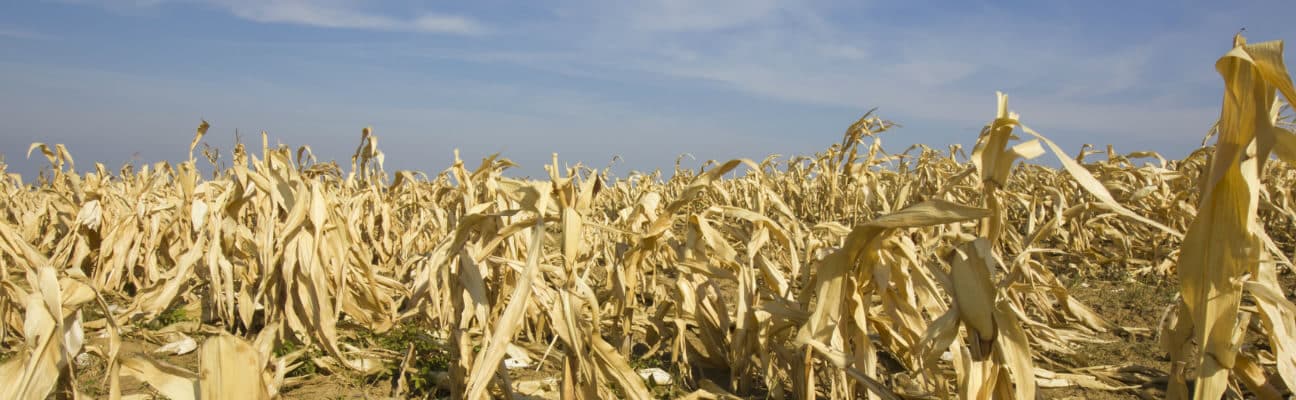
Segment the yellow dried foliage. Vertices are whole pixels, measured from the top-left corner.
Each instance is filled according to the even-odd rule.
[[[1293,267],[1282,250],[1295,244],[1296,144],[1286,107],[1295,95],[1278,42],[1247,44],[1240,39],[1216,65],[1227,85],[1215,143],[1176,161],[1152,152],[1120,154],[1108,146],[1105,160],[1091,161],[1091,146],[1074,156],[1023,124],[1000,93],[995,114],[970,151],[916,146],[896,155],[883,151],[880,135],[894,126],[870,112],[845,131],[842,142],[812,156],[705,162],[703,167],[612,178],[606,170],[561,166],[556,155],[544,181],[507,178],[512,162],[492,155],[472,170],[456,155],[452,166],[431,176],[409,170],[388,174],[373,131],[366,127],[346,173],[335,164],[316,162],[310,148],[271,147],[264,132],[259,155],[237,145],[226,168],[208,151],[212,177],[204,179],[193,153],[209,130],[205,121],[198,127],[185,162],[78,171],[65,146],[32,145],[51,165],[34,185],[0,168],[0,339],[8,360],[0,366],[0,398],[83,397],[76,379],[85,356],[102,359],[107,398],[124,398],[123,377],[172,399],[275,398],[302,381],[301,372],[371,376],[390,371],[394,396],[408,395],[414,345],[400,352],[381,348],[365,338],[409,328],[444,342],[449,362],[432,391],[455,398],[534,396],[571,399],[658,398],[663,392],[638,365],[648,360],[667,370],[674,394],[686,398],[1036,398],[1043,388],[1073,387],[1111,391],[1153,391],[1172,398],[1281,397],[1296,386],[1296,310],[1278,280]],[[1073,296],[1063,276],[1082,277],[1113,267],[1143,277],[1177,280],[1183,294],[1158,335],[1172,362],[1169,372],[1134,365],[1085,365],[1076,344],[1107,342],[1152,329],[1114,324]],[[126,351],[123,342],[181,331],[201,339],[197,370],[174,365],[158,354]],[[513,382],[517,360],[528,360],[557,380]],[[192,318],[150,330],[177,310],[187,310]],[[1053,153],[1061,169],[1022,162]]]

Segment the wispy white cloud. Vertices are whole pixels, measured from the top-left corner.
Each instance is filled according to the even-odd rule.
[[[28,40],[46,40],[53,39],[54,36],[32,30],[21,28],[0,25],[0,37],[6,38]]]
[[[824,44],[818,46],[820,53],[825,57],[858,61],[867,59],[869,53],[858,45],[842,43],[833,43],[831,44]]]
[[[280,132],[310,132],[374,122],[392,153],[461,147],[467,151],[501,152],[529,166],[546,161],[550,150],[596,163],[615,153],[656,166],[686,148],[702,158],[816,151],[816,143],[829,143],[853,114],[875,107],[908,127],[887,139],[888,147],[910,140],[927,143],[971,142],[977,129],[994,113],[994,91],[1007,91],[1026,122],[1070,149],[1082,142],[1128,144],[1172,153],[1191,148],[1217,114],[1219,81],[1211,67],[1243,20],[1262,39],[1296,35],[1278,14],[1259,6],[1216,15],[1206,6],[1177,8],[1161,19],[1161,6],[1112,15],[1102,6],[1041,4],[1032,11],[977,8],[985,5],[936,7],[859,4],[829,0],[688,2],[680,0],[650,0],[631,3],[562,0],[557,9],[491,14],[492,28],[467,15],[487,15],[477,9],[462,15],[402,13],[412,1],[298,0],[114,0],[138,8],[195,4],[251,21],[348,29],[468,35],[493,34],[490,40],[430,44],[426,41],[235,43],[230,48],[278,46],[271,54],[346,54],[319,64],[330,76],[362,77],[365,92],[384,94],[382,103],[346,103],[343,89],[287,83],[292,89],[263,89],[269,85],[245,85],[271,92],[255,108],[220,84],[210,90],[227,94],[199,105],[170,101],[187,117],[168,130],[189,131],[195,110],[227,110],[226,114],[202,116]],[[104,88],[104,92],[134,93],[136,87],[169,86],[165,81]],[[300,136],[294,142],[328,143],[333,137]],[[357,73],[349,63],[390,69]],[[311,110],[277,108],[285,104],[310,104]],[[33,115],[15,107],[11,121]],[[792,140],[788,134],[828,136]],[[43,118],[46,124],[78,118]],[[1112,24],[1111,30],[1093,28],[1097,22]],[[461,73],[479,64],[490,68]],[[141,99],[176,98],[149,94]],[[331,95],[338,104],[320,104]]]
[[[500,83],[440,79],[381,87],[382,92],[430,93],[419,102],[395,106],[370,103],[355,104],[327,95],[327,90],[313,90],[253,79],[202,81],[74,68],[52,68],[0,62],[0,84],[14,89],[0,93],[0,133],[0,149],[23,149],[34,140],[69,144],[75,156],[115,165],[139,150],[146,161],[181,155],[199,118],[207,119],[214,127],[205,140],[217,146],[226,146],[234,129],[241,130],[244,140],[256,140],[256,133],[267,129],[272,141],[295,145],[309,144],[321,159],[346,159],[362,127],[373,126],[392,168],[434,171],[449,164],[452,149],[462,149],[465,160],[498,152],[524,166],[517,173],[538,175],[552,152],[558,152],[563,162],[583,162],[600,168],[620,155],[619,171],[667,166],[682,152],[688,151],[700,160],[753,156],[779,149],[807,152],[817,148],[790,147],[773,138],[751,138],[741,128],[694,117],[665,114],[577,90],[524,88]],[[11,165],[30,171],[39,167],[40,160],[25,160],[10,154]],[[86,137],[84,126],[61,123],[68,120],[94,121],[100,131]],[[65,101],[65,93],[90,94],[74,103]],[[519,107],[500,107],[494,102],[506,97]],[[139,109],[150,109],[150,117],[140,118]],[[291,108],[278,108],[282,104],[296,104]]]
[[[730,0],[708,1],[676,0],[651,0],[624,5],[622,9],[629,18],[629,26],[635,29],[666,32],[677,31],[706,31],[731,28],[767,20],[775,16],[785,4],[778,0]]]
[[[900,63],[886,68],[886,73],[897,77],[909,82],[925,87],[938,87],[964,78],[975,72],[979,66],[966,62],[947,60],[917,60]]]
[[[120,11],[133,12],[143,9],[150,9],[173,3],[183,3],[204,5],[221,9],[239,18],[255,22],[287,24],[318,27],[386,31],[399,31],[470,36],[488,34],[491,30],[482,22],[470,16],[425,12],[409,17],[368,10],[360,6],[363,2],[340,0],[58,0],[72,3],[93,4]]]
[[[358,10],[350,7],[355,2],[345,2],[322,0],[273,0],[263,1],[227,0],[208,0],[213,4],[224,8],[238,17],[258,22],[273,23],[283,23],[333,28],[344,28],[395,31],[404,31],[464,35],[480,35],[488,32],[487,26],[476,20],[465,16],[427,13],[411,18],[401,18]]]
[[[800,104],[857,109],[876,107],[897,118],[979,124],[992,114],[993,92],[1002,89],[1015,97],[1015,104],[1038,129],[1054,128],[1094,136],[1094,140],[1119,140],[1132,134],[1165,139],[1203,131],[1216,114],[1201,105],[1202,91],[1186,98],[1181,83],[1190,76],[1209,75],[1196,81],[1195,90],[1217,84],[1209,78],[1210,52],[1184,53],[1187,45],[1232,22],[1210,23],[1201,15],[1184,15],[1185,27],[1198,23],[1193,31],[1127,29],[1131,36],[1112,42],[1117,32],[1095,32],[1077,20],[1034,20],[999,9],[949,11],[959,17],[932,23],[893,21],[864,9],[848,20],[834,18],[831,2],[755,2],[738,5],[661,0],[596,6],[592,11],[565,15],[578,50],[527,58],[528,67],[556,70],[620,70],[645,75],[709,81],[746,94]],[[1192,56],[1192,66],[1205,65],[1199,72],[1180,62]]]
[[[1216,84],[1207,66],[1204,74],[1184,67],[1183,46],[1201,40],[1205,33],[1165,31],[1112,43],[1084,28],[1047,21],[1029,22],[997,10],[963,13],[953,22],[937,24],[897,23],[864,10],[848,21],[831,18],[834,11],[820,2],[788,2],[758,1],[735,4],[657,0],[632,3],[567,4],[527,47],[437,50],[434,56],[456,58],[479,63],[504,63],[571,76],[640,83],[661,77],[710,82],[747,95],[803,105],[860,110],[876,107],[903,122],[939,121],[979,126],[993,110],[993,92],[1006,90],[1030,123],[1041,129],[1060,129],[1094,136],[1092,140],[1110,141],[1134,134],[1163,139],[1201,132],[1216,114],[1201,106],[1200,93],[1188,97],[1180,82],[1192,79],[1196,89]],[[339,24],[338,19],[317,10],[331,10],[334,4],[312,1],[313,13],[293,8],[238,4],[248,18],[295,19],[317,25]],[[373,27],[398,24],[382,17],[373,19],[351,19],[349,24]],[[1208,65],[1214,59],[1208,56],[1191,59],[1194,65]],[[1210,24],[1213,29],[1234,23],[1229,20]]]
[[[1013,107],[1023,111],[1025,119],[1039,128],[1048,127],[1092,134],[1100,141],[1120,140],[1123,134],[1153,135],[1164,138],[1203,131],[1214,116],[1212,111],[1188,104],[1164,103],[1154,104],[1138,99],[1125,100],[1095,97],[1141,85],[1137,78],[1144,72],[1135,64],[1122,63],[1090,65],[1080,69],[1089,76],[1067,74],[1057,78],[1065,83],[1061,88],[1040,90],[1016,80],[1016,68],[1001,68],[991,64],[979,64],[941,59],[912,59],[899,64],[877,63],[856,63],[852,67],[799,62],[796,55],[751,58],[713,59],[690,63],[663,63],[652,68],[662,73],[719,82],[737,90],[765,97],[805,104],[862,109],[880,106],[886,115],[894,115],[902,120],[933,121],[974,124],[986,121],[992,113],[993,91],[1003,89],[1014,95]],[[1042,70],[1061,71],[1065,66],[1047,63],[1039,66]],[[985,74],[979,82],[963,82],[975,74]],[[1051,77],[1050,72],[1041,72],[1033,79],[1044,80]],[[766,54],[786,54],[786,50],[772,50]]]

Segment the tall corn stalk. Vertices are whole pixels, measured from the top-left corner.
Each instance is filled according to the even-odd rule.
[[[1165,346],[1173,361],[1168,396],[1172,398],[1217,399],[1229,389],[1229,375],[1237,376],[1251,391],[1265,398],[1278,398],[1279,392],[1259,369],[1256,354],[1243,354],[1239,348],[1251,325],[1252,312],[1241,311],[1244,294],[1250,293],[1262,320],[1259,329],[1272,346],[1282,381],[1291,389],[1296,383],[1296,331],[1292,330],[1296,307],[1280,296],[1275,263],[1269,239],[1257,217],[1262,195],[1260,181],[1272,153],[1289,163],[1296,161],[1296,138],[1291,131],[1277,126],[1282,105],[1278,92],[1290,102],[1296,95],[1282,57],[1282,42],[1247,43],[1240,34],[1234,38],[1234,47],[1215,64],[1226,84],[1215,151],[1199,183],[1202,196],[1180,252],[1178,268],[1182,296],[1175,322],[1167,327]],[[1190,394],[1186,382],[1191,376],[1196,382]]]
[[[1296,214],[1296,171],[1290,167],[1296,147],[1283,99],[1293,94],[1277,43],[1246,45],[1240,42],[1218,65],[1228,85],[1216,144],[1175,161],[1152,152],[1095,151],[1090,145],[1071,155],[1009,114],[1005,95],[973,148],[914,146],[899,153],[884,152],[880,135],[896,126],[870,112],[846,129],[841,141],[814,155],[703,162],[701,167],[615,176],[605,170],[560,166],[556,155],[543,180],[509,179],[512,161],[492,155],[471,169],[460,158],[440,173],[387,172],[373,130],[363,129],[349,172],[316,160],[309,147],[272,146],[263,132],[259,154],[236,143],[228,167],[204,150],[216,171],[199,175],[194,155],[211,126],[201,123],[182,163],[77,169],[66,146],[32,145],[50,164],[34,185],[8,174],[0,182],[0,345],[11,359],[0,367],[0,394],[18,399],[79,392],[78,377],[91,372],[75,360],[101,359],[109,397],[125,395],[120,376],[133,377],[171,398],[273,398],[301,383],[305,364],[339,376],[391,376],[394,396],[628,398],[682,395],[686,398],[1033,398],[1048,386],[1129,392],[1168,379],[1170,396],[1208,398],[1240,392],[1271,399],[1296,386],[1296,311],[1278,283]],[[1064,276],[1083,278],[1110,267],[1151,278],[1179,274],[1183,301],[1162,334],[1174,371],[1086,364],[1076,345],[1110,343],[1113,333],[1140,335],[1149,329],[1114,324],[1076,298]],[[123,354],[123,343],[156,336],[146,327],[181,309],[195,314],[162,330],[201,332],[197,371],[171,366],[162,355]],[[434,373],[436,385],[413,388],[415,348],[389,349],[374,342],[398,327],[442,344],[450,364]],[[550,384],[516,372],[521,358],[558,379]],[[648,364],[667,370],[671,383],[642,378]],[[1018,162],[1052,153],[1062,168]],[[1250,337],[1262,346],[1239,346]]]

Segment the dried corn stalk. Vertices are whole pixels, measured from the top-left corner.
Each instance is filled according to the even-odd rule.
[[[373,131],[364,129],[348,170],[316,160],[309,147],[272,146],[263,132],[260,152],[235,144],[229,167],[198,166],[193,152],[210,137],[206,121],[198,127],[184,162],[77,169],[66,146],[36,143],[28,150],[50,164],[31,185],[0,167],[0,345],[10,360],[0,366],[0,398],[29,398],[77,392],[76,377],[101,370],[109,397],[122,396],[121,376],[136,377],[170,398],[273,398],[307,378],[287,376],[307,364],[331,375],[392,376],[395,395],[482,398],[529,394],[574,398],[736,398],[1033,398],[1056,386],[1127,392],[1169,380],[1169,397],[1187,397],[1190,379],[1200,399],[1236,392],[1269,399],[1296,385],[1296,308],[1283,292],[1296,220],[1296,143],[1287,106],[1293,92],[1277,43],[1240,44],[1218,63],[1228,88],[1215,145],[1174,160],[1152,152],[1121,153],[1087,146],[1070,155],[1008,112],[1006,95],[973,148],[916,146],[888,154],[880,136],[895,125],[870,112],[846,129],[841,141],[814,155],[704,161],[701,167],[615,176],[606,170],[561,166],[556,156],[541,181],[509,178],[512,161],[491,155],[473,169],[460,159],[441,172],[387,171]],[[1174,360],[1174,372],[1143,366],[1085,365],[1076,345],[1107,343],[1149,329],[1119,325],[1085,305],[1065,283],[1114,269],[1138,276],[1180,275],[1184,301],[1161,336]],[[124,353],[123,344],[175,330],[197,333],[202,361],[196,370],[172,366],[162,354]],[[415,389],[414,342],[392,350],[375,341],[396,328],[431,339],[449,355],[447,371],[434,371],[435,385]],[[527,359],[555,380],[516,379],[516,359]],[[646,363],[672,376],[668,385],[644,381]],[[1061,169],[1022,162],[1047,152],[1059,159]],[[73,359],[100,358],[106,368],[88,370]],[[143,328],[166,319],[171,325],[156,332]]]
[[[1270,42],[1248,45],[1240,34],[1234,39],[1234,48],[1217,62],[1216,67],[1225,82],[1225,95],[1218,126],[1218,140],[1208,168],[1200,181],[1202,197],[1196,215],[1185,236],[1178,265],[1182,296],[1178,309],[1178,320],[1168,333],[1167,348],[1174,362],[1169,391],[1170,398],[1216,399],[1222,397],[1229,385],[1230,372],[1234,371],[1252,386],[1258,386],[1254,364],[1240,357],[1239,348],[1247,330],[1245,322],[1251,315],[1240,311],[1245,288],[1250,288],[1263,315],[1269,341],[1278,352],[1279,371],[1288,386],[1292,388],[1293,333],[1290,329],[1292,303],[1272,294],[1279,286],[1273,270],[1272,257],[1265,245],[1267,235],[1258,219],[1262,174],[1272,152],[1290,164],[1296,159],[1287,146],[1296,139],[1291,132],[1277,126],[1280,106],[1278,92],[1290,101],[1296,94],[1282,60],[1282,42]],[[1197,382],[1190,395],[1185,380],[1190,372]]]

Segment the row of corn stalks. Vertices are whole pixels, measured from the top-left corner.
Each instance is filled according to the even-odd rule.
[[[1214,399],[1247,395],[1276,400],[1296,387],[1296,308],[1279,287],[1279,271],[1289,271],[1296,214],[1296,145],[1284,103],[1296,97],[1282,58],[1281,41],[1247,45],[1242,38],[1216,65],[1227,87],[1214,144],[1175,161],[1151,152],[1122,154],[1085,149],[1073,156],[1021,123],[1000,94],[996,113],[970,150],[916,146],[896,155],[882,150],[880,135],[893,125],[870,113],[849,127],[840,143],[812,156],[707,162],[700,168],[613,178],[605,171],[560,165],[556,154],[545,181],[508,178],[509,160],[490,156],[473,169],[460,160],[436,175],[385,171],[375,136],[367,129],[346,173],[334,163],[317,163],[308,148],[271,147],[263,132],[259,155],[237,144],[228,165],[202,175],[194,154],[209,125],[199,126],[185,163],[79,170],[64,146],[32,145],[51,165],[34,185],[0,172],[0,342],[8,359],[0,368],[0,398],[88,397],[79,377],[88,359],[100,360],[103,391],[111,399],[140,397],[122,381],[144,382],[152,392],[174,399],[274,398],[308,378],[294,373],[309,363],[318,374],[376,374],[396,367],[395,380],[402,381],[410,359],[351,339],[410,325],[444,340],[451,357],[440,394],[458,398],[512,397],[519,389],[504,361],[523,353],[557,380],[537,395],[568,399],[651,398],[661,394],[630,365],[660,359],[688,398],[1035,398],[1041,386],[1118,391],[1157,387],[1169,398]],[[1118,326],[1076,299],[1063,279],[1110,269],[1177,282],[1182,292],[1159,327]],[[176,307],[197,311],[197,320],[167,327],[203,337],[196,372],[122,345],[125,341],[156,336],[145,327]],[[1118,336],[1155,335],[1172,361],[1169,370],[1127,365],[1084,365],[1078,345],[1119,340]],[[1050,154],[1061,168],[1019,162]]]

